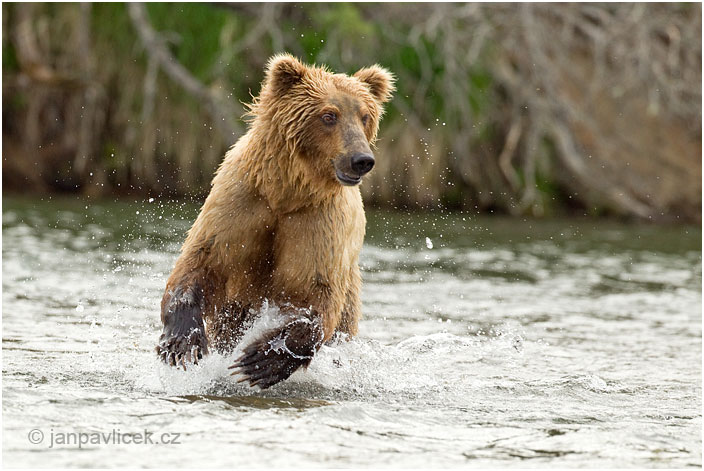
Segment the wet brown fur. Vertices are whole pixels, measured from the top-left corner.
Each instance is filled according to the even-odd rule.
[[[382,104],[390,99],[393,88],[391,75],[379,66],[362,69],[353,76],[332,73],[323,68],[304,65],[290,55],[279,55],[270,59],[260,95],[250,106],[248,131],[227,153],[214,178],[211,191],[190,231],[168,282],[162,304],[162,321],[166,324],[176,302],[174,296],[186,286],[194,286],[203,292],[203,316],[209,344],[222,351],[230,350],[236,345],[243,324],[265,299],[290,308],[309,308],[322,326],[323,340],[328,341],[338,330],[355,336],[360,315],[360,277],[358,259],[365,231],[365,218],[358,186],[343,186],[335,176],[335,166],[343,169],[350,150],[373,147],[383,109]],[[341,118],[334,128],[324,125],[319,117],[328,110],[334,112]]]

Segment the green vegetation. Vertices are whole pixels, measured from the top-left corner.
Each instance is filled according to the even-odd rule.
[[[72,186],[88,194],[121,193],[206,194],[212,174],[226,149],[245,131],[243,104],[257,94],[265,62],[272,54],[283,51],[348,74],[376,62],[396,73],[398,89],[382,124],[378,167],[362,187],[367,203],[381,206],[440,207],[544,216],[567,211],[613,213],[652,219],[664,215],[697,219],[701,206],[701,86],[701,70],[701,6],[648,5],[645,18],[633,5],[567,5],[381,4],[248,4],[148,3],[145,7],[114,3],[87,4],[3,4],[3,114],[10,123],[2,130],[6,153],[3,163],[5,189],[30,188],[38,192],[65,190],[67,185],[56,183],[58,175],[79,183]],[[193,81],[190,86],[159,62],[154,48],[160,45]],[[669,31],[679,30],[678,50],[663,50],[663,37],[635,31]],[[134,14],[143,15],[144,28],[153,31],[158,45],[146,43]],[[587,35],[601,33],[606,52]],[[626,120],[605,112],[611,108],[629,113]],[[643,185],[626,184],[625,171]],[[619,55],[620,61],[602,62],[611,53]],[[691,178],[679,182],[682,167]],[[645,111],[658,109],[655,120]]]

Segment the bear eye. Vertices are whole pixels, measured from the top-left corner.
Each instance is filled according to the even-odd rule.
[[[365,127],[368,122],[370,117],[369,114],[365,114],[362,118],[362,122]]]
[[[336,114],[331,112],[327,112],[322,115],[322,119],[325,124],[329,125],[333,125],[337,122],[337,118]]]

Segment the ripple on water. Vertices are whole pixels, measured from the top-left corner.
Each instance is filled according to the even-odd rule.
[[[693,229],[609,225],[608,231],[580,221],[505,222],[444,215],[427,223],[424,216],[404,215],[402,225],[390,214],[369,212],[368,241],[362,252],[365,315],[358,338],[340,339],[321,348],[308,369],[264,392],[244,385],[228,369],[238,354],[209,356],[186,372],[161,365],[153,350],[159,331],[159,303],[164,283],[197,207],[162,204],[123,204],[3,202],[3,447],[5,462],[25,466],[199,466],[239,466],[418,466],[429,462],[437,466],[681,467],[701,464],[701,231]],[[110,446],[52,449],[30,445],[25,438],[30,428],[76,431],[170,431],[182,434],[179,448]],[[251,339],[277,322],[273,305],[246,334]]]

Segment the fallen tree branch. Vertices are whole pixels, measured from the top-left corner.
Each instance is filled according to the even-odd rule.
[[[508,132],[503,150],[502,151],[498,158],[499,168],[514,192],[518,191],[520,186],[520,182],[515,170],[512,165],[512,161],[515,153],[516,148],[522,133],[522,125],[520,118],[512,123]]]
[[[36,5],[29,3],[18,3],[16,7],[17,19],[14,31],[14,43],[17,59],[24,75],[31,80],[45,85],[72,88],[81,88],[87,84],[80,77],[59,72],[47,64],[40,49],[32,22],[34,13],[36,9]]]
[[[138,34],[146,52],[151,59],[155,61],[171,80],[177,83],[189,93],[198,99],[204,102],[216,124],[224,135],[235,137],[237,128],[232,121],[233,111],[228,104],[227,98],[220,95],[213,90],[208,88],[199,81],[180,63],[169,52],[164,41],[152,27],[147,17],[147,11],[142,3],[128,3],[127,8],[132,23]]]

